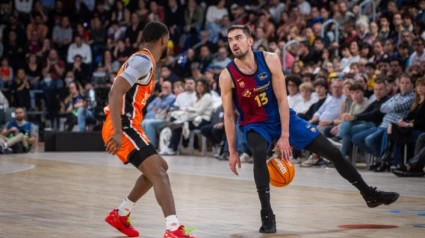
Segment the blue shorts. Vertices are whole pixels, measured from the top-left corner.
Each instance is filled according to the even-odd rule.
[[[296,112],[290,109],[289,135],[289,140],[291,147],[301,150],[311,143],[320,133],[319,131],[315,126],[300,118],[296,114]],[[252,130],[258,133],[264,137],[269,144],[269,149],[280,138],[282,129],[280,120],[270,120],[265,122],[249,124],[242,127],[241,128],[245,135]]]

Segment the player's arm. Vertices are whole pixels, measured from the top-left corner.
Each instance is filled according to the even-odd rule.
[[[280,62],[278,55],[271,53],[265,53],[265,58],[268,66],[272,74],[272,81],[273,91],[276,97],[278,104],[281,122],[281,131],[282,129],[281,137],[288,139],[289,137],[289,107],[288,103],[285,79]]]
[[[113,84],[109,93],[109,104],[110,114],[115,134],[116,133],[122,133],[121,117],[122,111],[121,113],[122,107],[124,94],[135,84],[137,80],[142,79],[142,84],[148,84],[150,79],[150,74],[152,67],[152,63],[148,57],[144,55],[133,55],[129,61],[123,66],[125,69],[120,76],[115,79]]]
[[[236,139],[235,117],[232,94],[233,83],[230,75],[227,69],[224,69],[221,73],[219,77],[219,83],[221,91],[222,104],[224,112],[224,117],[223,115],[224,122],[224,126],[227,140],[228,140],[229,153],[232,154],[238,153],[237,152],[235,144]]]

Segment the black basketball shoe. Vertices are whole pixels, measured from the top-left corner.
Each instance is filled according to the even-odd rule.
[[[363,195],[368,207],[373,208],[377,207],[383,204],[388,205],[389,205],[395,202],[399,198],[400,194],[393,192],[388,192],[380,191],[375,188],[369,187],[371,188],[371,192],[369,196],[365,195]]]
[[[272,211],[263,211],[262,209],[261,214],[262,226],[260,227],[259,232],[262,233],[276,233],[276,227],[275,216]]]

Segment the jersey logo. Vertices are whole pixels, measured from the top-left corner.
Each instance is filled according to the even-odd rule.
[[[245,87],[245,83],[242,81],[240,81],[239,84],[240,87],[243,88]]]
[[[264,72],[258,75],[259,80],[263,80],[267,78],[268,77],[266,72]]]
[[[149,98],[150,98],[151,94],[147,92],[145,92],[145,95],[141,103],[142,103],[144,106]]]
[[[247,88],[242,94],[243,97],[250,97],[251,95],[251,93]]]

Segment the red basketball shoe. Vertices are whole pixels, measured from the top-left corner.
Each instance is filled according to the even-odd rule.
[[[132,223],[131,225],[130,213],[126,216],[119,216],[118,211],[118,209],[113,209],[105,219],[105,221],[118,230],[129,237],[137,237],[139,236],[139,232],[133,228]]]
[[[189,234],[190,232],[185,229],[183,225],[181,225],[177,230],[173,231],[171,231],[167,230],[165,233],[163,238],[196,238],[196,237]]]

